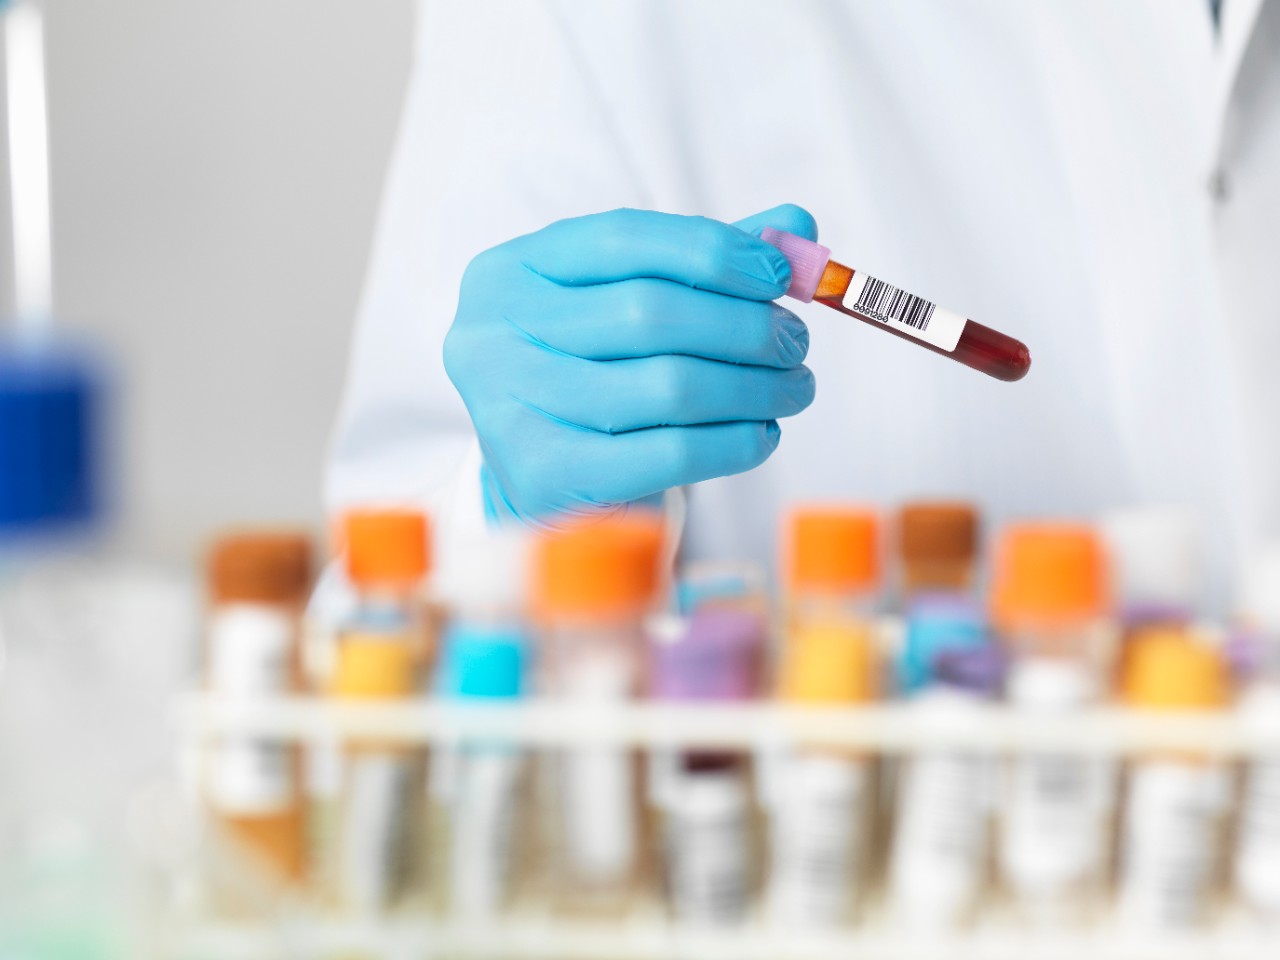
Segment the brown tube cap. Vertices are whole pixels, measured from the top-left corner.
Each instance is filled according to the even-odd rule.
[[[215,541],[209,551],[206,568],[211,599],[216,603],[237,602],[290,604],[304,601],[310,589],[312,572],[312,549],[310,539],[303,533],[280,531],[246,532],[227,535]]]
[[[979,525],[978,512],[972,505],[960,502],[920,502],[904,505],[899,518],[898,531],[900,553],[906,563],[961,563],[973,561],[978,549]]]

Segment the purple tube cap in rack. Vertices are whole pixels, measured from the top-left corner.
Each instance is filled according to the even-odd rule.
[[[679,701],[731,701],[749,699],[758,694],[766,624],[759,614],[731,608],[707,608],[694,614],[672,640],[652,644],[652,688],[655,698]]]

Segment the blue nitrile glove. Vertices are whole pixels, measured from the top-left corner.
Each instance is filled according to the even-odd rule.
[[[677,486],[748,470],[762,463],[779,443],[777,419],[799,413],[814,399],[813,375],[802,363],[808,349],[808,329],[792,312],[772,302],[788,288],[791,267],[779,252],[753,235],[766,225],[815,238],[814,218],[796,206],[783,206],[732,225],[708,219],[625,209],[562,221],[479,254],[464,272],[457,315],[444,343],[444,366],[470,412],[482,449],[485,504],[491,517],[513,516],[537,524],[559,516],[603,511]]]

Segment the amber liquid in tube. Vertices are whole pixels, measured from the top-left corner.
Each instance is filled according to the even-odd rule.
[[[887,326],[875,318],[857,312],[844,304],[844,297],[854,279],[856,271],[831,259],[826,265],[813,299],[827,306],[931,351],[954,360],[997,379],[1008,382],[1020,380],[1028,372],[1031,361],[1029,348],[1019,341],[968,318],[954,350],[948,351]]]

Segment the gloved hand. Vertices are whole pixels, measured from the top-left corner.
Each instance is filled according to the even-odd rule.
[[[777,419],[799,413],[814,399],[814,377],[802,363],[808,348],[808,329],[794,314],[772,301],[787,291],[790,265],[776,249],[753,236],[766,225],[815,239],[813,217],[796,206],[783,206],[732,225],[708,219],[625,209],[561,221],[478,254],[464,273],[457,315],[444,343],[444,364],[472,419],[481,444],[486,509],[493,517],[513,514],[524,522],[541,523],[558,516],[601,511],[681,485],[748,470],[762,463],[780,442]]]

